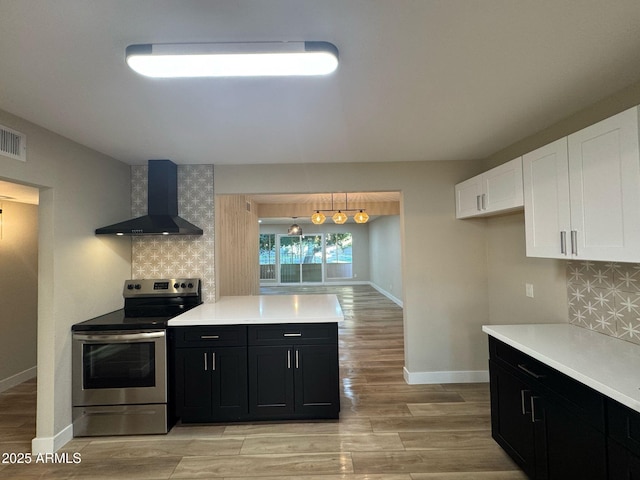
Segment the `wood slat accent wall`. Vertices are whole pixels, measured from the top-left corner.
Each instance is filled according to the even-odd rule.
[[[222,296],[253,295],[259,294],[259,230],[257,206],[247,195],[216,195],[215,199],[216,225],[215,229],[216,235],[216,290],[218,298]]]

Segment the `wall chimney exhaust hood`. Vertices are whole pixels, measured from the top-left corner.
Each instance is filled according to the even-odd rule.
[[[96,229],[95,234],[104,234],[125,236],[140,235],[203,235],[203,230],[178,216],[177,181],[177,165],[169,160],[148,160],[148,214],[144,216]]]

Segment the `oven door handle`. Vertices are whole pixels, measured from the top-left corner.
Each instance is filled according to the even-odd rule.
[[[165,337],[166,333],[165,331],[155,331],[151,332],[122,333],[116,334],[83,334],[75,333],[73,336],[74,339],[89,343],[104,343],[105,341],[112,342],[126,342],[159,338]]]

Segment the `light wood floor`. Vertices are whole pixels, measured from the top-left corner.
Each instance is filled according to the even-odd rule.
[[[66,445],[62,452],[81,453],[81,464],[62,464],[0,465],[0,479],[150,479],[172,479],[355,480],[513,480],[526,478],[490,437],[489,394],[487,384],[438,385],[407,385],[403,379],[403,339],[402,310],[369,286],[307,287],[301,293],[336,293],[346,318],[339,331],[342,407],[340,421],[260,423],[192,426],[175,426],[168,435],[157,436],[76,438]],[[0,395],[0,453],[28,452],[35,432],[35,381],[29,381]],[[290,293],[292,291],[274,287],[262,289],[264,294]]]

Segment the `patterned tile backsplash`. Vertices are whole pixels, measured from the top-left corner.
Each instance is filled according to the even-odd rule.
[[[203,229],[203,236],[148,236],[132,237],[132,278],[160,278],[193,277],[201,278],[203,301],[207,303],[215,302],[214,237],[214,212],[213,165],[178,165],[178,208],[180,216]],[[147,166],[132,166],[132,215],[135,217],[147,214]]]
[[[567,264],[567,287],[570,323],[631,342],[640,344],[640,264],[589,262],[591,261],[578,262],[574,261]]]

